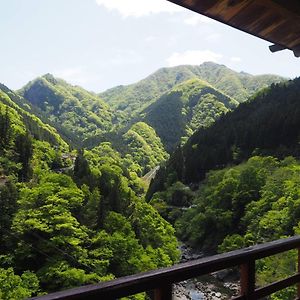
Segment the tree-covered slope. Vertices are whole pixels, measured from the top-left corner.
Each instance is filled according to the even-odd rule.
[[[274,75],[264,75],[254,76],[243,72],[239,73],[232,70],[223,65],[208,62],[198,66],[194,66],[186,65],[169,68],[164,68],[160,69],[146,78],[136,83],[126,86],[120,86],[107,90],[99,95],[109,104],[116,109],[124,112],[128,115],[137,113],[152,103],[163,94],[178,84],[195,77],[206,81],[222,92],[230,96],[240,102],[244,101],[256,91],[271,84],[272,83],[282,81],[282,77]]]
[[[211,62],[207,62],[199,66],[192,66],[193,71],[197,77],[202,78],[209,83],[219,90],[235,99],[240,103],[245,101],[248,97],[252,95],[257,91],[270,85],[273,83],[283,82],[284,78],[277,75],[266,74],[264,75],[256,75],[256,76],[243,72],[237,72],[230,69],[223,65],[219,65]]]
[[[102,143],[109,141],[114,149],[119,152],[122,157],[128,159],[134,166],[136,172],[140,177],[166,160],[169,156],[164,147],[159,136],[157,134],[153,128],[144,122],[139,121],[128,127],[124,127],[119,130],[107,133],[100,136],[97,136],[87,139],[84,144],[87,148],[92,149]]]
[[[149,190],[149,201],[164,217],[175,225],[177,236],[181,240],[200,250],[212,253],[219,251],[227,251],[294,235],[300,232],[299,193],[299,175],[300,165],[299,160],[300,108],[300,78],[291,81],[274,85],[261,91],[248,101],[239,105],[237,109],[224,115],[210,127],[201,129],[194,133],[184,146],[176,149],[167,163],[165,168],[161,167]],[[256,275],[257,285],[262,286],[291,275],[296,269],[296,252],[289,252],[282,255],[262,260],[257,264]],[[296,293],[293,287],[274,294],[270,299],[293,299]]]
[[[143,158],[134,158],[129,155],[123,157],[107,143],[102,143],[89,151],[69,152],[68,146],[51,126],[45,124],[36,117],[19,107],[11,98],[18,97],[11,92],[6,93],[0,90],[0,205],[1,209],[0,220],[0,298],[4,300],[14,299],[19,300],[39,294],[102,281],[143,271],[171,265],[177,262],[179,255],[173,227],[159,215],[153,207],[144,201],[144,185],[137,173],[135,161]],[[152,129],[145,124],[141,123],[132,127],[131,131],[138,136],[137,142],[128,131],[128,146],[131,142],[134,155],[136,143],[145,141],[153,143],[153,157],[149,157],[149,163],[155,165],[160,158],[159,151],[161,146]],[[146,299],[146,295],[141,294],[131,299]]]
[[[138,165],[140,166],[140,172],[138,172],[138,175],[143,175],[163,162],[169,157],[168,153],[166,152],[162,143],[160,139],[153,128],[143,122],[138,122],[133,125],[122,137],[125,145],[126,145],[126,152],[122,154],[129,158]]]
[[[176,178],[186,183],[197,183],[203,179],[208,171],[212,169],[221,168],[229,164],[238,163],[249,157],[253,154],[271,154],[279,157],[283,157],[287,155],[299,156],[300,112],[300,78],[291,81],[273,85],[255,95],[251,100],[241,104],[234,111],[223,116],[209,128],[202,128],[195,132],[183,147],[177,149],[170,159],[167,168],[167,174],[162,175],[162,179],[170,176]],[[161,185],[158,178],[156,184]]]
[[[59,145],[64,147],[68,147],[66,143],[60,136],[55,128],[43,122],[34,114],[29,112],[30,108],[25,99],[21,97],[3,85],[0,85],[0,103],[2,112],[5,111],[9,112],[13,116],[13,121],[20,125],[20,128],[22,128],[22,132],[26,131],[36,139],[41,140],[47,141],[53,145]]]
[[[233,250],[290,236],[300,234],[299,188],[300,162],[291,157],[286,157],[283,161],[270,156],[254,156],[247,161],[237,166],[232,166],[222,170],[210,171],[198,191],[195,191],[192,208],[181,211],[181,215],[176,221],[177,234],[180,239],[199,249],[220,252]],[[256,285],[262,286],[290,276],[297,271],[297,252],[294,250],[260,260],[256,266]],[[270,296],[271,300],[289,300],[295,298],[296,287],[291,287]]]
[[[205,127],[209,126],[222,115],[238,106],[238,102],[220,92],[204,81],[195,78],[186,81],[173,87],[170,91],[161,96],[157,101],[149,106],[141,113],[142,119],[152,127],[153,127],[168,151],[171,152],[181,141],[185,141],[194,131],[200,127]]]
[[[33,106],[37,107],[45,113],[51,122],[65,129],[65,133],[69,133],[71,140],[73,135],[76,139],[81,141],[88,137],[108,131],[112,128],[114,121],[116,117],[105,103],[95,94],[89,92],[77,86],[73,86],[60,79],[56,79],[50,74],[45,75],[36,79],[29,83],[23,88],[19,92],[22,96],[28,100]]]

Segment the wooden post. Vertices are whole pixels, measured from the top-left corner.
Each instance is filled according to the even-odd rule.
[[[298,248],[298,255],[297,270],[299,274],[300,272],[300,248]],[[300,281],[297,285],[297,299],[300,299]]]
[[[154,300],[172,300],[172,284],[168,284],[164,286],[156,289],[154,291]]]
[[[253,296],[255,288],[255,260],[251,260],[246,263],[240,266],[240,273],[241,295],[246,297],[245,298],[245,299],[250,300],[254,299]]]

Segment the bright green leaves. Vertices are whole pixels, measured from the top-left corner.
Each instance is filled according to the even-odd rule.
[[[31,272],[25,271],[21,276],[15,275],[12,268],[7,269],[0,268],[0,299],[7,300],[21,300],[29,297],[33,295],[38,292],[39,288],[39,282],[35,274]]]
[[[133,125],[123,136],[125,142],[128,147],[128,152],[131,156],[133,162],[141,166],[142,169],[142,173],[137,175],[143,175],[148,172],[155,167],[168,158],[168,155],[164,149],[163,145],[160,139],[156,134],[153,128],[143,122],[138,122]]]
[[[109,131],[112,127],[112,113],[106,104],[95,94],[89,92],[77,86],[68,85],[64,80],[56,79],[51,75],[47,74],[42,77],[38,78],[27,85],[21,90],[23,96],[34,105],[47,114],[49,119],[53,122],[60,125],[56,125],[63,134],[74,141],[81,143],[80,136],[85,138],[100,134],[105,131]]]
[[[20,265],[31,267],[36,266],[36,270],[43,284],[48,284],[55,289],[64,287],[65,277],[69,275],[75,276],[74,280],[79,284],[85,283],[96,276],[96,274],[91,277],[84,272],[89,272],[93,269],[88,266],[89,261],[88,257],[88,253],[85,247],[89,240],[88,230],[79,223],[76,217],[76,213],[82,205],[83,199],[83,193],[75,184],[69,176],[57,174],[49,174],[41,178],[40,184],[32,188],[25,188],[21,190],[19,204],[20,207],[14,219],[13,229],[22,241],[16,250],[17,260]],[[70,265],[70,270],[60,270],[58,274],[56,264]],[[24,248],[32,254],[25,257]],[[79,265],[84,270],[77,270]],[[39,263],[37,264],[36,260],[39,256]],[[51,282],[55,276],[57,280]],[[54,282],[59,282],[56,286]]]
[[[154,256],[161,256],[161,258],[164,258],[158,266],[162,266],[166,263],[168,265],[178,261],[179,255],[177,248],[178,244],[176,239],[174,235],[174,230],[172,226],[160,216],[156,210],[150,205],[141,201],[136,201],[134,204],[134,211],[132,215],[132,221],[134,228],[137,228],[137,235],[141,242],[144,247],[151,246],[154,250]]]

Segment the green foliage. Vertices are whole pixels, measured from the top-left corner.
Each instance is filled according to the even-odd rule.
[[[125,114],[125,118],[136,115],[154,102],[165,93],[176,85],[193,78],[197,78],[205,81],[212,85],[220,91],[240,102],[244,101],[251,95],[258,90],[267,86],[274,82],[282,81],[281,77],[273,75],[266,75],[254,76],[244,73],[238,73],[224,66],[213,63],[204,63],[199,66],[179,66],[171,68],[163,68],[157,71],[146,78],[134,84],[126,86],[119,86],[108,90],[100,94],[103,99],[113,107],[119,111],[121,111]]]
[[[164,148],[173,149],[182,139],[187,138],[199,127],[207,127],[238,105],[234,96],[252,93],[261,85],[250,76],[233,72],[224,67],[206,63],[198,67],[187,66],[161,70],[139,84],[108,91],[114,111],[96,95],[58,79],[48,74],[31,82],[17,94],[0,84],[0,201],[1,207],[0,230],[0,299],[21,299],[43,293],[107,280],[117,277],[171,265],[178,261],[179,255],[174,229],[158,212],[156,208],[169,220],[175,222],[181,238],[196,244],[203,241],[203,247],[216,249],[220,243],[225,250],[276,236],[292,234],[299,229],[297,176],[299,167],[292,158],[279,163],[275,158],[253,158],[241,166],[218,172],[211,172],[201,191],[194,191],[195,187],[182,183],[189,169],[184,165],[187,159],[186,148],[178,147],[166,168],[161,167],[158,172],[166,177],[166,183],[158,183],[166,190],[159,193],[147,204],[144,199],[145,185],[140,177],[163,162],[168,156]],[[85,138],[101,136],[101,143],[89,150],[78,150],[75,162],[75,155],[57,132],[80,146]],[[237,161],[245,156],[243,146],[236,144],[231,147]],[[266,261],[261,264],[261,281],[266,277],[262,270],[271,263]],[[146,294],[140,294],[127,299],[146,299]],[[240,86],[240,90],[229,94],[232,86]],[[261,77],[266,82],[280,79],[271,77]],[[196,152],[201,146],[194,143],[192,147]],[[251,216],[259,210],[260,219]],[[123,91],[122,100],[117,94]],[[169,173],[169,163],[174,167]],[[278,182],[279,190],[273,188]],[[254,233],[252,227],[260,228]],[[206,75],[210,71],[215,72],[210,76]],[[257,97],[265,97],[263,92]],[[57,129],[47,124],[54,124]]]
[[[167,167],[166,174],[161,178],[157,177],[156,180],[165,182],[170,174],[176,173],[176,178],[180,178],[182,182],[188,184],[197,183],[204,179],[205,175],[208,171],[216,168],[220,169],[230,164],[237,164],[248,158],[252,155],[272,155],[281,158],[291,155],[297,155],[299,151],[299,128],[300,112],[298,99],[300,94],[300,79],[295,80],[275,85],[259,93],[250,101],[241,104],[234,111],[223,116],[216,122],[208,128],[200,129],[194,133],[185,145],[181,149],[177,149],[171,157]],[[178,166],[178,162],[172,156],[177,157],[180,150],[182,166]],[[165,185],[162,183],[152,183],[161,188]],[[152,189],[152,193],[158,190]]]
[[[182,138],[184,140],[200,127],[207,127],[210,125],[223,114],[237,107],[238,102],[215,89],[207,83],[199,79],[191,79],[176,86],[168,92],[163,95],[154,103],[146,108],[143,112],[145,122],[153,127],[161,139],[168,151],[174,150],[175,146],[179,144]]]
[[[240,246],[248,245],[251,240],[258,240],[254,235],[258,231],[248,232],[252,235],[241,237],[245,232],[246,225],[242,220],[246,213],[246,208],[251,204],[257,203],[261,195],[261,190],[265,184],[268,176],[275,170],[279,163],[273,157],[252,157],[248,162],[242,165],[235,167],[218,171],[211,171],[201,187],[195,200],[196,207],[186,212],[182,218],[177,221],[177,228],[180,235],[184,238],[189,240],[192,244],[202,245],[203,248],[214,249],[221,243],[227,235],[234,235],[226,240],[221,248],[224,250],[231,250],[227,244],[232,244]],[[198,228],[194,228],[196,223],[201,224]]]
[[[123,136],[128,148],[128,154],[131,155],[126,157],[131,160],[135,163],[141,166],[141,172],[138,173],[138,175],[143,175],[148,172],[155,167],[168,158],[168,155],[165,151],[160,139],[156,134],[153,128],[152,128],[143,122],[138,122],[133,125]]]
[[[59,124],[58,129],[62,128],[66,129],[61,132],[69,137],[68,138],[78,143],[82,142],[79,137],[87,138],[87,137],[99,134],[105,131],[109,131],[112,126],[112,113],[106,104],[96,95],[76,86],[69,85],[65,81],[54,78],[51,74],[47,74],[42,77],[36,79],[25,86],[19,93],[34,106],[38,107],[54,124]]]
[[[195,194],[193,206],[177,218],[175,226],[179,238],[198,248],[211,252],[219,251],[223,252],[243,248],[256,244],[295,235],[300,233],[300,213],[299,209],[300,187],[300,162],[289,156],[281,161],[272,157],[260,157],[256,156],[251,158],[246,162],[237,166],[216,171],[210,171]],[[257,272],[257,284],[261,286],[288,277],[296,271],[296,251],[290,251],[273,257],[269,257],[258,261],[256,268]],[[290,288],[272,295],[271,299],[291,299],[296,289]]]
[[[61,164],[61,148],[52,148],[49,143],[30,138],[33,152],[32,158],[28,154],[26,162],[35,170],[30,182],[18,185],[19,194],[13,182],[18,176],[12,177],[10,182],[6,178],[1,188],[0,202],[2,203],[2,211],[6,217],[1,219],[0,226],[3,242],[0,249],[0,267],[13,267],[19,275],[28,269],[38,278],[37,289],[32,289],[32,293],[36,293],[38,289],[47,292],[108,280],[113,278],[169,265],[178,261],[179,256],[173,227],[168,223],[142,198],[137,197],[143,193],[142,183],[135,172],[127,167],[130,162],[128,157],[124,158],[107,143],[101,144],[91,151],[78,151],[73,171],[68,169],[71,176],[54,173],[51,169],[54,165]],[[22,134],[20,141],[12,141],[16,153],[27,153],[26,135]],[[16,170],[22,170],[23,162],[20,155],[20,167]],[[140,294],[137,299],[144,299],[146,295]],[[141,126],[141,135],[143,128],[149,128]],[[144,228],[149,228],[150,234]],[[3,156],[3,167],[5,161]]]
[[[1,211],[0,209],[1,214],[0,223],[0,252],[4,252],[9,251],[10,245],[10,229],[12,224],[12,220],[14,215],[17,210],[17,200],[18,194],[16,186],[12,181],[9,181],[4,184],[0,184],[0,203]]]
[[[29,112],[16,103],[16,98],[18,99],[18,103],[23,103],[27,101],[13,92],[4,86],[0,85],[0,110],[2,115],[4,113],[1,111],[7,111],[14,131],[20,133],[24,133],[26,127],[27,131],[36,139],[46,141],[54,145],[60,146],[66,148],[67,145],[54,128],[47,124],[43,123],[40,119],[30,112]]]
[[[39,282],[35,274],[26,270],[21,276],[15,275],[13,269],[11,268],[6,269],[0,268],[0,298],[4,300],[21,300],[35,295],[39,290]]]

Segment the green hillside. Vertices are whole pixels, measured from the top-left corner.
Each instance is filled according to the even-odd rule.
[[[168,151],[172,151],[180,142],[184,142],[198,127],[208,126],[222,114],[235,107],[239,102],[243,102],[249,95],[273,82],[283,80],[278,76],[268,75],[254,76],[233,71],[224,66],[211,63],[205,63],[199,66],[182,66],[171,68],[166,68],[159,70],[145,79],[133,85],[117,87],[100,94],[100,97],[77,86],[73,86],[60,79],[55,78],[51,75],[47,74],[28,83],[19,93],[27,101],[19,101],[18,96],[13,100],[26,110],[35,114],[45,122],[55,127],[64,139],[76,148],[84,145],[90,147],[96,146],[102,141],[110,141],[114,143],[113,138],[121,136],[134,124],[141,121],[146,123],[154,129]],[[207,94],[205,97],[205,88],[200,85],[207,85]],[[231,104],[227,103],[226,97],[231,100]],[[198,91],[203,87],[203,92]]]
[[[180,144],[180,142],[184,142],[194,131],[200,127],[205,127],[209,126],[222,115],[238,106],[238,102],[220,92],[207,83],[199,79],[191,79],[174,87],[162,96],[154,103],[145,109],[141,114],[143,120],[155,129],[158,135],[169,152],[175,149],[176,145]]]
[[[113,127],[116,117],[106,104],[95,94],[89,92],[77,86],[73,86],[60,79],[56,79],[51,74],[47,74],[29,83],[19,91],[20,95],[27,99],[33,106],[37,107],[44,113],[53,124],[58,124],[58,128],[62,128],[66,131],[62,132],[68,135],[69,138],[78,141],[82,141],[86,138],[95,135],[108,131]]]
[[[184,165],[177,165],[176,167],[170,163],[168,172],[172,172],[176,169],[176,177],[187,183],[196,183],[203,179],[209,170],[222,167],[232,163],[238,163],[250,157],[252,153],[261,154],[271,154],[280,157],[284,157],[287,155],[298,155],[299,139],[299,113],[300,79],[274,85],[261,91],[248,101],[240,105],[231,113],[226,114],[217,122],[208,128],[201,128],[195,132],[183,147],[179,149],[172,155],[175,162],[184,160]],[[183,156],[183,159],[176,159],[176,156]]]
[[[292,81],[276,84],[258,93],[250,100],[239,105],[237,109],[223,116],[208,128],[202,128],[195,132],[183,147],[178,147],[167,162],[165,167],[161,167],[148,192],[148,201],[168,220],[174,224],[178,238],[196,249],[209,254],[241,248],[293,235],[300,233],[299,196],[300,198],[299,179],[300,163],[299,159],[300,113],[300,78]],[[261,260],[256,268],[256,282],[260,287],[292,274],[296,269],[296,251]],[[296,293],[293,287],[275,294],[270,299],[293,299]]]
[[[14,117],[14,121],[20,126],[16,126],[23,132],[28,131],[35,139],[47,141],[53,145],[57,145],[62,146],[66,148],[67,146],[66,142],[61,138],[56,129],[49,125],[43,122],[34,114],[29,112],[30,108],[25,99],[21,97],[17,94],[3,85],[0,85],[0,103],[2,111],[8,110]],[[17,104],[22,104],[22,107],[21,107]]]
[[[139,176],[143,176],[152,169],[156,167],[167,159],[169,155],[166,151],[162,143],[160,138],[152,127],[143,122],[138,121],[128,128],[126,127],[119,130],[107,133],[100,136],[97,136],[87,139],[84,144],[87,148],[92,149],[102,143],[109,141],[114,149],[119,152],[122,157],[134,164],[135,171]]]
[[[154,102],[161,96],[176,85],[192,78],[198,78],[207,82],[215,88],[240,102],[244,101],[251,95],[258,90],[271,84],[272,83],[282,81],[282,77],[274,75],[264,75],[254,76],[243,72],[239,73],[232,70],[223,65],[208,62],[198,66],[193,66],[187,65],[160,69],[146,78],[136,83],[126,86],[120,86],[107,90],[99,95],[110,105],[116,109],[124,112],[128,115],[136,114]]]
[[[157,135],[153,128],[142,122],[138,122],[133,125],[123,136],[124,143],[126,146],[127,151],[125,152],[125,156],[131,158],[134,162],[140,166],[141,170],[138,174],[141,176],[148,172],[166,160],[169,156],[165,150],[163,145],[160,139]]]
[[[69,147],[60,137],[56,130],[22,108],[15,102],[27,102],[6,88],[7,93],[0,91],[0,205],[1,209],[0,224],[0,287],[1,299],[7,300],[14,299],[19,300],[37,295],[87,284],[96,283],[118,277],[171,265],[178,261],[179,255],[173,227],[159,215],[157,211],[144,200],[144,185],[137,173],[135,161],[129,156],[123,157],[107,143],[102,143],[89,151],[69,152]],[[138,134],[137,142],[151,139],[156,152],[153,158],[149,157],[149,163],[155,165],[163,157],[158,153],[161,145],[154,135],[154,131],[145,124],[140,123],[132,127],[132,133]],[[131,139],[131,132],[128,132],[128,143],[135,145],[135,139]],[[146,299],[146,295],[141,294],[130,299]]]
[[[179,252],[174,230],[181,241],[209,253],[228,250],[299,233],[300,229],[299,196],[299,179],[300,79],[272,85],[256,93],[245,103],[246,97],[271,82],[282,78],[266,75],[258,77],[232,71],[225,67],[209,63],[197,67],[185,66],[161,70],[135,86],[118,88],[118,93],[122,91],[127,107],[119,107],[119,97],[106,104],[98,96],[48,74],[29,83],[18,94],[0,84],[0,294],[2,299],[22,299],[39,294],[107,280],[118,277],[171,265],[179,261]],[[257,268],[257,283],[265,284],[295,269],[293,253],[283,257],[283,262],[263,260]],[[157,172],[145,199],[146,185],[141,177],[151,170]],[[89,144],[89,149],[70,150],[65,138],[76,145]],[[291,299],[292,289],[272,299]],[[147,299],[145,293],[129,298],[138,300]],[[285,268],[271,268],[282,264]],[[111,90],[111,95],[118,95]]]
[[[274,85],[258,93],[250,101],[240,104],[238,108],[225,115],[208,128],[202,128],[195,132],[183,147],[177,148],[168,161],[165,168],[161,168],[158,175],[152,183],[148,192],[149,198],[162,199],[167,203],[174,200],[172,195],[176,192],[178,196],[176,202],[178,206],[190,206],[193,202],[193,198],[206,192],[206,185],[211,186],[203,199],[220,208],[224,206],[224,210],[233,213],[238,213],[236,206],[244,207],[238,214],[243,214],[245,206],[259,197],[257,189],[260,191],[264,182],[259,176],[268,176],[263,172],[256,175],[250,172],[258,172],[257,168],[264,168],[264,158],[251,159],[252,156],[260,155],[261,157],[271,155],[280,159],[284,159],[288,156],[292,155],[299,159],[300,105],[299,101],[300,93],[300,78],[291,81]],[[243,167],[231,167],[235,165],[243,164],[250,158],[248,165],[250,169],[242,173]],[[215,191],[218,187],[223,194],[219,199]],[[216,237],[210,238],[216,245],[220,242]],[[253,192],[242,190],[248,186]],[[299,163],[292,159],[291,162],[296,165]],[[215,198],[214,202],[206,197],[210,197]],[[290,162],[289,158],[283,164]],[[247,185],[241,181],[247,181]],[[239,218],[234,222],[240,222]],[[205,203],[204,208],[209,205]],[[225,229],[224,234],[228,234]],[[185,186],[189,187],[186,191]],[[212,171],[217,169],[221,171]],[[253,162],[257,162],[256,166]]]

